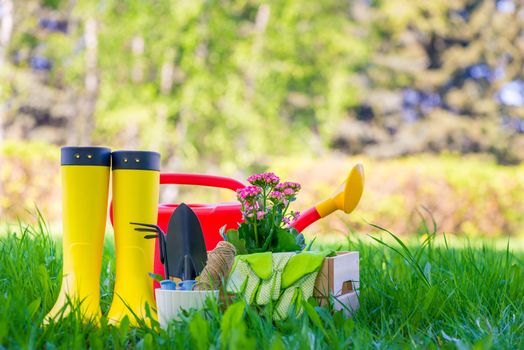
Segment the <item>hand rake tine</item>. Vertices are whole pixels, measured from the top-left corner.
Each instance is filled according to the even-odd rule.
[[[135,222],[130,222],[130,224],[140,226],[151,227],[153,228],[157,226],[154,224],[141,223]]]
[[[153,232],[158,233],[158,231],[154,229],[144,228],[134,228],[135,231],[144,232]]]
[[[156,230],[160,232],[163,232],[161,228],[158,225],[154,224],[150,224],[140,223],[130,222],[130,224],[140,226],[148,227]]]
[[[138,223],[134,222],[130,222],[130,224],[140,226],[144,226],[135,228],[136,231],[145,232],[155,232],[159,235],[147,235],[143,238],[159,238],[160,260],[163,265],[164,263],[165,274],[166,274],[165,278],[169,280],[169,272],[167,264],[167,253],[165,245],[165,234],[161,228],[157,225],[153,224]]]
[[[165,243],[165,238],[163,235],[159,235],[158,237],[159,241],[158,241],[160,252],[160,259],[163,264],[165,264],[166,258],[166,253],[167,255]],[[168,278],[167,276],[166,278]]]

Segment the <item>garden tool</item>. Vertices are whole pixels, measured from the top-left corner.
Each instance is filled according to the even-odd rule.
[[[282,292],[275,307],[275,312],[273,316],[274,320],[282,320],[288,317],[293,306],[297,316],[302,315],[302,303],[312,297],[318,272],[322,266],[325,257],[333,253],[330,251],[307,251],[295,255],[290,258],[282,273],[281,286]]]
[[[294,222],[293,227],[300,232],[307,227],[316,221],[327,216],[337,210],[341,210],[348,214],[352,212],[355,209],[359,202],[363,193],[364,181],[365,183],[363,166],[358,164],[353,167],[347,178],[339,190],[330,198],[321,202],[314,207],[309,209],[302,213],[300,217]]]
[[[239,222],[242,221],[241,206],[239,202],[224,202],[220,203],[200,204],[190,204],[188,205],[196,214],[202,227],[205,240],[206,250],[210,251],[214,249],[217,244],[222,238],[219,233],[221,227],[226,226],[226,229],[233,229],[237,228]],[[188,185],[212,187],[228,189],[234,191],[245,186],[242,183],[234,179],[225,177],[201,174],[186,174],[164,173],[160,175],[160,185]],[[158,210],[158,226],[165,232],[167,232],[169,220],[179,204],[160,204]],[[155,259],[154,272],[161,275],[163,268],[158,255],[159,251],[157,248]],[[155,288],[159,284],[155,282]]]
[[[159,195],[159,180],[160,156],[157,152],[139,151],[118,151],[112,153],[113,183],[113,192],[112,215],[115,237],[116,269],[116,279],[112,303],[108,315],[110,322],[117,324],[127,315],[132,324],[137,325],[136,317],[142,318],[146,317],[146,303],[151,309],[155,305],[151,280],[148,273],[153,270],[153,263],[155,244],[153,240],[144,239],[135,232],[132,222],[138,222],[148,224],[154,224],[157,219],[157,211]]]
[[[198,217],[190,207],[182,202],[173,213],[169,221],[167,235],[166,250],[168,259],[169,269],[171,276],[185,280],[194,280],[201,272],[205,266],[207,261],[207,253],[204,238]]]
[[[69,301],[80,301],[80,312],[85,319],[98,319],[101,314],[99,303],[100,299],[100,275],[102,259],[102,252],[107,214],[107,207],[110,173],[110,149],[101,147],[62,147],[61,152],[61,162],[63,226],[63,257],[62,284],[58,298],[54,306],[44,319],[46,323],[51,319],[71,311],[68,306]]]
[[[159,251],[160,261],[164,267],[164,273],[166,277],[170,276],[169,270],[169,266],[168,262],[166,240],[165,233],[161,230],[159,226],[152,224],[136,223],[132,222],[131,225],[143,226],[141,227],[136,227],[134,231],[157,233],[154,235],[146,235],[142,238],[147,239],[153,239],[157,238],[158,240]]]

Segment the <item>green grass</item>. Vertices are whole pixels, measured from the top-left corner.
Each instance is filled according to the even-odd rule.
[[[512,253],[510,248],[502,250],[486,247],[467,246],[461,249],[432,244],[430,239],[423,244],[403,247],[401,241],[389,246],[356,240],[344,242],[341,248],[361,251],[361,308],[353,318],[347,319],[339,313],[332,314],[328,309],[312,308],[304,316],[273,325],[269,317],[259,315],[256,310],[231,307],[223,314],[216,305],[211,305],[205,310],[186,314],[183,320],[172,324],[168,330],[160,330],[156,324],[151,327],[131,328],[125,324],[119,328],[109,326],[104,318],[99,326],[83,325],[72,315],[57,323],[41,328],[42,319],[53,303],[59,289],[61,262],[59,245],[47,232],[44,225],[27,227],[0,236],[0,348],[94,348],[186,348],[195,349],[220,348],[253,348],[298,349],[322,348],[345,349],[349,347],[364,348],[500,348],[513,349],[524,348],[524,254],[520,252]],[[110,303],[113,278],[113,247],[108,240],[104,254],[104,266],[102,278],[102,309],[106,312]]]

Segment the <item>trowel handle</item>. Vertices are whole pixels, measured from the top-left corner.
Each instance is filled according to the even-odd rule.
[[[202,174],[194,174],[172,173],[160,173],[160,184],[194,185],[212,187],[229,189],[233,191],[245,187],[245,185],[238,181],[234,179],[226,177]]]

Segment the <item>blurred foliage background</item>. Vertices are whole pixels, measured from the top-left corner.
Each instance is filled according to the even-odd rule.
[[[51,222],[60,221],[59,150],[60,145],[108,145],[114,148],[151,149],[161,151],[164,171],[221,174],[242,179],[252,172],[270,169],[305,185],[297,206],[304,209],[333,192],[356,160],[365,163],[368,184],[361,208],[350,217],[339,216],[316,225],[317,232],[367,230],[367,220],[402,233],[416,232],[423,206],[433,214],[441,229],[451,233],[493,236],[524,233],[524,167],[520,165],[524,157],[524,4],[517,0],[368,0],[336,1],[277,0],[270,2],[250,0],[0,0],[0,221],[29,220],[36,204]],[[199,201],[233,199],[220,191],[163,188],[163,201]]]

